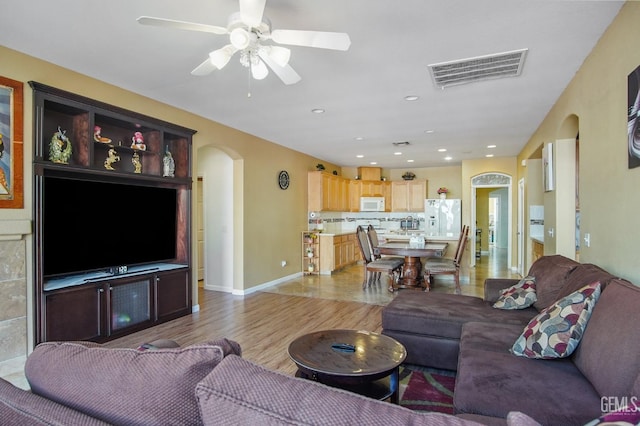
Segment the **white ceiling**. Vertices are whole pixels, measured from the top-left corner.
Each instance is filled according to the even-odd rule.
[[[492,152],[496,157],[517,155],[620,9],[623,1],[457,0],[267,0],[265,15],[272,21],[272,28],[348,32],[352,43],[347,52],[293,46],[290,64],[303,78],[296,85],[284,85],[272,72],[264,81],[251,80],[235,55],[225,68],[202,78],[189,74],[210,52],[228,43],[228,36],[138,25],[136,17],[145,15],[226,26],[228,16],[239,9],[237,0],[55,0],[0,0],[0,44],[191,112],[248,133],[341,166],[367,166],[372,161],[385,168],[411,168],[459,164],[462,160],[482,157]],[[427,65],[514,50],[528,48],[521,76],[438,89],[432,82]],[[395,148],[392,142],[409,141],[411,146]],[[417,102],[404,101],[406,95],[419,95]],[[326,109],[324,115],[310,112],[314,108]],[[152,116],[154,111],[140,111]]]

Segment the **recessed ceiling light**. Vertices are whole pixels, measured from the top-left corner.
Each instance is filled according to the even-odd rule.
[[[443,158],[445,159],[444,160],[448,161],[452,160],[452,157],[451,156],[447,156]]]
[[[364,155],[360,154],[355,156],[358,158],[364,158]]]
[[[412,159],[407,160],[408,163],[411,163],[415,161]]]
[[[313,113],[320,114],[325,112],[325,110],[321,108],[315,108],[311,110]]]
[[[364,140],[364,137],[359,136],[354,138],[354,139],[358,141],[360,141]]]
[[[431,134],[435,132],[434,130],[425,130],[424,132],[427,134]]]
[[[407,101],[415,101],[419,99],[419,97],[415,95],[408,95],[403,98]]]
[[[401,153],[403,152],[394,152],[394,155],[398,156],[403,154]]]
[[[377,162],[373,161],[374,162],[370,162],[371,165],[377,165]]]
[[[496,148],[496,145],[488,145],[487,148],[490,149]]]
[[[445,152],[448,150],[445,148],[440,148],[439,147],[438,152]]]
[[[492,154],[487,154],[485,157],[490,158],[495,156]]]

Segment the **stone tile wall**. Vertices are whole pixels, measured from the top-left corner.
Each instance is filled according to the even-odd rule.
[[[27,250],[26,239],[31,232],[31,224],[29,220],[5,221],[0,221],[0,376],[21,387],[26,387],[26,380],[24,380],[23,368],[28,352],[28,332],[27,303],[28,305]]]
[[[26,266],[26,249],[24,239],[16,240],[0,241],[0,287],[0,362],[25,355],[27,351],[27,295]]]

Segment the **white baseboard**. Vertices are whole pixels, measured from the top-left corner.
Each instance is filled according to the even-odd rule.
[[[234,289],[231,294],[244,296],[255,292],[263,290],[267,288],[281,283],[287,281],[300,277],[304,273],[298,272],[288,276],[282,277],[272,281],[266,282],[250,288],[249,289],[239,290]]]

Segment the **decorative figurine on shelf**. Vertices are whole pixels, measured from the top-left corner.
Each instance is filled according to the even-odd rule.
[[[94,128],[94,139],[96,142],[105,143],[111,143],[111,139],[110,138],[102,137],[101,134],[101,127],[96,125]]]
[[[117,152],[113,146],[111,146],[108,152],[107,158],[105,159],[104,164],[105,169],[110,170],[115,170],[112,165],[117,162],[121,160]]]
[[[146,150],[146,146],[144,142],[144,138],[141,132],[135,132],[133,138],[132,136],[132,141],[131,148],[133,149],[145,151]]]
[[[142,169],[142,164],[140,161],[140,157],[138,153],[136,152],[135,151],[132,157],[132,163],[134,166],[134,173],[141,173]]]
[[[171,153],[167,147],[165,154],[163,158],[163,177],[174,177],[175,175],[175,163]]]
[[[63,131],[58,125],[58,130],[53,136],[50,143],[49,148],[49,160],[55,163],[63,164],[67,164],[72,154],[72,147],[71,142],[66,135],[66,130]]]

